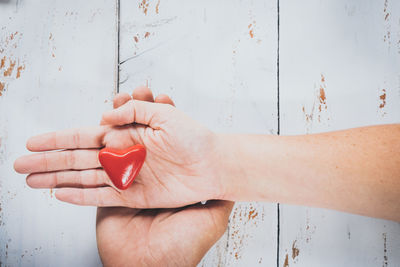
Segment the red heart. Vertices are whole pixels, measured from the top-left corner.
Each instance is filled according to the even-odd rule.
[[[142,145],[138,144],[123,150],[118,150],[114,149],[106,148],[101,149],[99,153],[99,160],[105,171],[110,178],[113,183],[118,189],[123,190],[127,189],[131,184],[139,172],[144,162],[146,155],[146,148]]]

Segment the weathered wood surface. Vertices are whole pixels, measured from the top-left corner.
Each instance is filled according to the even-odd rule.
[[[120,0],[120,17],[116,11],[118,1],[42,1],[0,0],[0,61],[0,93],[0,262],[7,266],[96,266],[100,264],[96,248],[94,232],[95,209],[61,204],[47,190],[37,191],[27,188],[23,176],[14,173],[11,165],[17,156],[26,153],[24,145],[28,137],[39,132],[98,123],[101,112],[110,107],[110,101],[116,89],[126,92],[141,84],[148,84],[156,93],[167,93],[174,99],[178,107],[214,130],[224,132],[277,133],[279,122],[281,134],[297,134],[321,132],[365,125],[400,122],[400,2],[392,0],[346,1],[289,0],[273,1],[234,1]],[[273,204],[240,203],[235,206],[227,232],[201,262],[202,266],[347,266],[398,266],[400,262],[400,224],[327,210],[280,205],[279,244],[277,206]],[[117,61],[118,56],[120,63],[119,85],[116,86]],[[279,118],[278,113],[278,77],[279,81]],[[279,42],[279,74],[277,67]],[[120,19],[119,31],[116,23]]]
[[[1,266],[93,266],[100,265],[95,239],[95,208],[83,208],[61,203],[54,198],[48,190],[32,190],[26,186],[24,176],[16,174],[13,170],[13,162],[15,158],[26,153],[25,142],[29,136],[43,132],[72,127],[98,124],[102,112],[110,106],[105,101],[111,101],[114,85],[114,80],[116,41],[116,7],[114,1],[78,1],[17,1],[0,1],[0,82],[1,86],[0,107],[0,182],[1,189],[0,210],[0,258]]]
[[[129,92],[139,84],[146,84],[152,88],[155,94],[164,93],[171,95],[178,107],[214,130],[228,132],[277,133],[277,7],[275,1],[214,1],[210,0],[204,1],[189,0],[133,1],[121,0],[120,51],[121,70],[120,75],[120,91]],[[233,211],[229,227],[225,235],[207,255],[200,265],[209,266],[239,266],[250,265],[273,266],[276,262],[277,217],[276,204],[241,203],[236,205]]]
[[[400,123],[400,1],[316,1],[293,1],[280,1],[280,108],[281,134],[297,134],[323,132],[373,124]],[[400,223],[375,219],[325,210],[281,205],[280,246],[280,266],[400,266]]]

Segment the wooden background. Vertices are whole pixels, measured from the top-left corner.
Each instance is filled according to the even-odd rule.
[[[56,201],[49,190],[32,190],[26,186],[24,176],[16,174],[12,168],[13,160],[26,153],[25,142],[30,135],[58,129],[98,124],[102,112],[110,108],[113,95],[118,91],[130,92],[139,84],[147,84],[156,93],[168,93],[180,108],[215,131],[274,134],[298,134],[322,132],[372,124],[400,123],[400,2],[393,0],[344,1],[296,0],[134,0],[47,0],[39,1],[17,0],[0,0],[0,266],[100,266],[95,240],[95,208],[77,207]],[[255,203],[237,203],[231,216],[229,228],[221,239],[205,257],[200,266],[400,266],[400,223],[393,222],[320,209],[284,205]]]

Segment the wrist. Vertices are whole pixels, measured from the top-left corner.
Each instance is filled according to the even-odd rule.
[[[221,182],[223,191],[220,199],[235,201],[277,201],[276,185],[277,173],[276,171],[279,159],[275,154],[279,154],[279,144],[281,140],[279,136],[267,135],[250,135],[228,134],[219,134],[218,137],[220,145],[220,162],[219,175]]]
[[[245,169],[243,165],[244,161],[243,162],[244,155],[241,155],[241,140],[240,135],[230,134],[217,134],[218,146],[218,175],[221,185],[222,192],[219,197],[219,199],[235,201],[244,198],[247,190],[246,183],[246,174]]]

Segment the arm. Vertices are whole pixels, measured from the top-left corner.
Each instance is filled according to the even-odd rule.
[[[15,169],[21,173],[30,173],[27,179],[29,186],[37,188],[61,188],[55,193],[58,199],[79,205],[120,206],[135,208],[167,208],[184,206],[209,199],[270,201],[327,208],[400,221],[400,139],[400,125],[389,125],[361,128],[331,133],[301,136],[217,135],[170,105],[166,105],[141,101],[129,101],[118,108],[103,114],[103,123],[109,126],[91,129],[66,130],[34,137],[27,141],[30,151],[45,152],[21,157],[15,161]],[[110,182],[97,160],[97,150],[101,147],[123,148],[137,143],[145,144],[149,156],[135,183],[125,192],[117,192],[109,186]],[[73,184],[81,188],[67,188],[67,184]],[[68,149],[69,151],[48,152],[56,149]]]
[[[312,206],[332,209],[370,216],[400,221],[400,125],[383,125],[328,133],[296,136],[228,135],[221,136],[226,162],[226,173],[222,175],[226,185],[232,185],[226,189],[224,198],[237,200],[279,202],[291,204]]]

